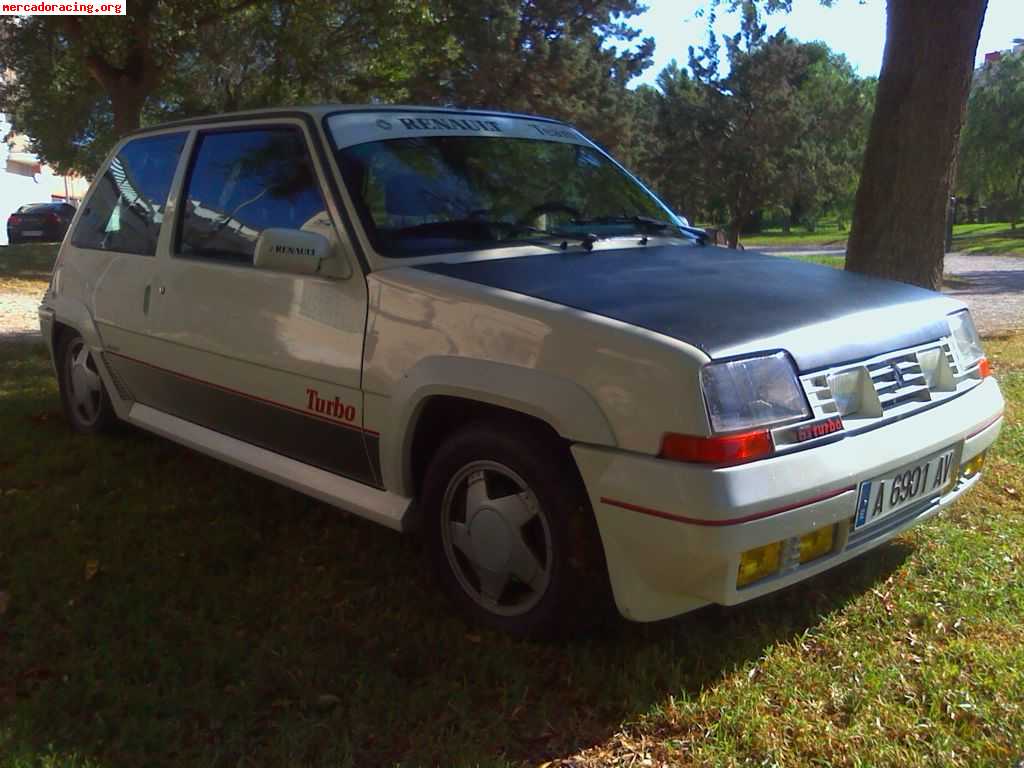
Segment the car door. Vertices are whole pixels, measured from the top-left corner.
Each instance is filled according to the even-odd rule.
[[[368,484],[380,485],[375,434],[363,432],[363,403],[360,383],[367,300],[366,283],[346,239],[335,226],[337,216],[323,182],[325,170],[311,150],[309,133],[303,121],[287,119],[198,130],[178,197],[174,237],[158,268],[151,335],[163,364],[147,374],[163,383],[157,408],[283,455]],[[254,267],[253,255],[261,231],[269,227],[302,230],[326,236],[333,254],[318,274],[293,274]]]
[[[72,234],[74,257],[61,264],[64,285],[74,285],[79,292],[79,299],[90,308],[106,352],[121,354],[152,362],[153,354],[146,342],[149,330],[153,288],[163,221],[171,189],[188,133],[179,130],[129,140],[118,149],[92,187]]]

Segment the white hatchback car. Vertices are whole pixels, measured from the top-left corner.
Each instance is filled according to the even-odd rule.
[[[207,117],[144,130],[121,141],[100,171],[61,248],[39,318],[52,353],[68,420],[79,431],[97,431],[121,419],[396,529],[421,531],[446,591],[480,621],[519,634],[556,632],[599,610],[610,589],[621,615],[640,622],[664,618],[710,603],[735,604],[792,584],[861,554],[938,511],[977,482],[984,454],[999,432],[1004,404],[968,313],[960,302],[918,288],[785,259],[708,247],[703,237],[584,135],[557,121],[513,114],[398,107],[318,107]]]

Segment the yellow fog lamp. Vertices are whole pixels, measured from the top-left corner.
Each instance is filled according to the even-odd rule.
[[[834,545],[834,525],[829,525],[803,535],[799,539],[799,560],[802,565],[831,553]]]
[[[782,542],[775,542],[743,552],[739,564],[736,584],[737,588],[743,587],[773,574],[779,570],[781,564]]]
[[[984,465],[986,453],[983,451],[975,456],[964,464],[963,464],[961,472],[962,476],[966,479],[971,478],[979,473]]]

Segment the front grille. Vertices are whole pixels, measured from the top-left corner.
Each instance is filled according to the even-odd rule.
[[[889,353],[862,361],[804,375],[800,380],[812,410],[814,420],[841,417],[845,434],[872,428],[957,396],[980,382],[980,375],[976,367],[966,371],[960,371],[948,338],[924,345]]]

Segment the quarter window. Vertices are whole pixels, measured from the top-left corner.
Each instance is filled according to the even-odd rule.
[[[72,244],[81,247],[154,256],[171,184],[185,139],[186,133],[175,133],[134,139],[125,144],[110,163],[102,177],[98,179],[73,233]]]
[[[296,128],[282,127],[210,133],[200,136],[186,190],[178,252],[182,256],[251,264],[258,237],[265,228],[303,229],[325,215],[325,206],[302,131]]]

